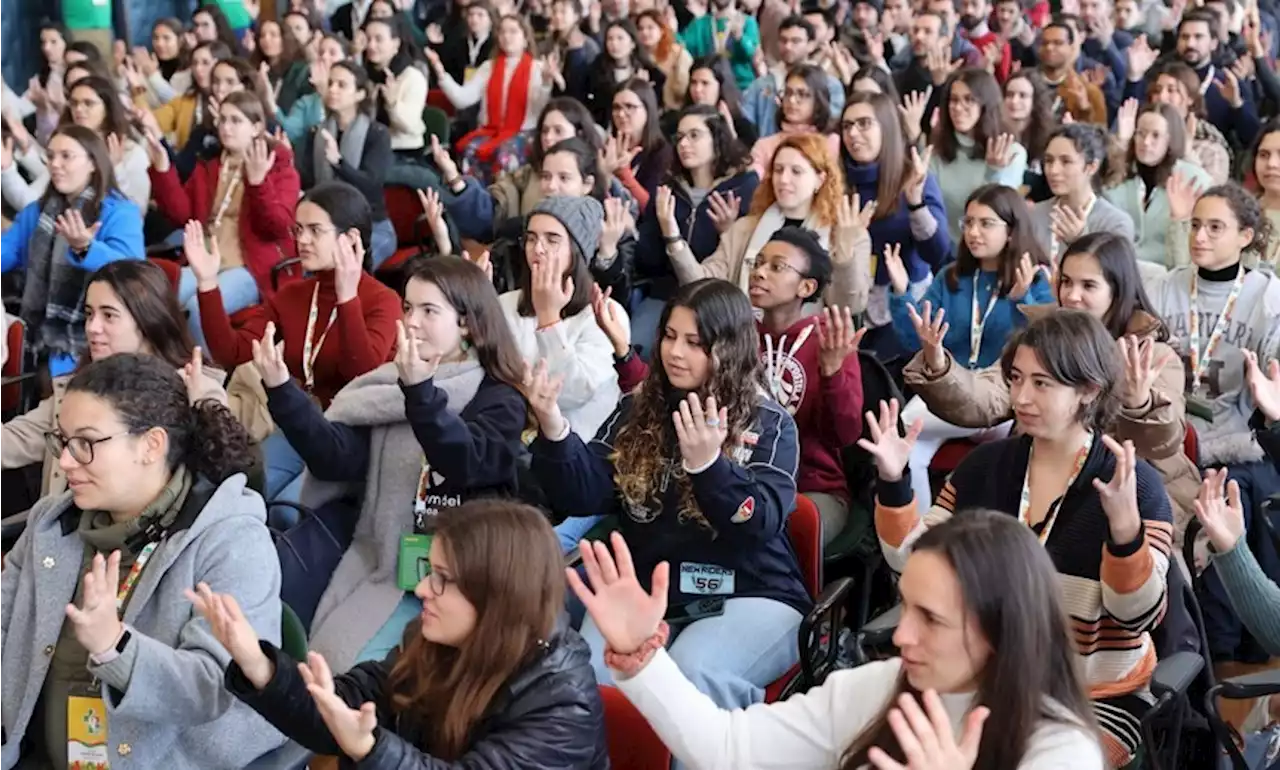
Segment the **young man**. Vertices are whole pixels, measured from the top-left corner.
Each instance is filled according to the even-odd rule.
[[[1076,70],[1075,34],[1071,26],[1054,19],[1042,30],[1039,56],[1040,64],[1039,68],[1048,85],[1056,89],[1054,108],[1055,115],[1060,118],[1068,111],[1076,122],[1107,125],[1107,113],[1104,95],[1098,87],[1086,81]]]
[[[740,102],[743,115],[757,127],[759,137],[763,138],[777,133],[779,129],[777,117],[780,97],[783,93],[787,71],[793,66],[810,60],[815,44],[813,27],[802,17],[793,15],[784,20],[780,26],[778,38],[778,64],[772,66],[766,74],[756,79],[743,94]],[[842,113],[845,97],[844,87],[838,79],[828,74],[827,81],[832,116]]]
[[[759,29],[756,19],[737,7],[735,0],[711,0],[710,7],[711,12],[692,21],[681,35],[682,42],[693,58],[721,54],[729,60],[738,87],[744,91],[755,80],[754,57],[760,45]]]
[[[984,65],[987,60],[987,48],[994,45],[1000,52],[1000,56],[994,67],[994,74],[1002,84],[1012,72],[1012,55],[1010,45],[989,28],[988,20],[992,13],[992,8],[989,0],[960,0],[959,32],[983,55]]]

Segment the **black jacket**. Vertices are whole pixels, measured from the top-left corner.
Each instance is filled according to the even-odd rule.
[[[591,663],[589,647],[574,630],[560,628],[545,650],[503,684],[486,713],[474,727],[469,750],[455,761],[440,760],[423,751],[420,730],[402,723],[392,707],[386,679],[400,651],[395,649],[384,661],[362,663],[334,679],[336,694],[353,709],[368,701],[376,705],[378,719],[373,750],[358,766],[367,770],[544,770],[607,770],[609,766],[603,707]],[[288,737],[317,754],[342,755],[297,670],[296,662],[268,642],[259,643],[274,665],[275,675],[263,690],[256,691],[233,661],[226,671],[226,687]],[[345,756],[340,767],[356,767]],[[407,633],[417,632],[414,624]]]
[[[385,176],[394,159],[391,148],[389,128],[374,120],[370,120],[359,167],[355,167],[345,157],[334,170],[336,180],[350,184],[364,194],[370,205],[372,220],[376,222],[388,217],[384,196]],[[315,145],[320,127],[315,127],[306,134],[304,141],[295,156],[295,166],[298,170],[303,190],[308,190],[316,185],[314,159]],[[340,134],[333,138],[340,141]]]

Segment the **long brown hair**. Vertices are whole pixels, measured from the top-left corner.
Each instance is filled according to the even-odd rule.
[[[987,142],[998,137],[1003,130],[1003,96],[995,77],[982,68],[963,68],[954,73],[945,83],[939,102],[939,121],[931,137],[935,155],[946,163],[954,162],[960,151],[957,133],[949,108],[950,95],[956,83],[966,85],[979,108],[979,118],[970,133],[973,144],[968,153],[970,158],[977,159],[985,157]]]
[[[49,140],[60,135],[65,136],[77,142],[86,152],[95,168],[89,183],[94,192],[92,198],[84,204],[82,214],[86,225],[90,226],[98,220],[104,200],[113,193],[119,194],[112,161],[103,137],[88,128],[72,124],[64,124],[57,128]],[[62,195],[50,184],[41,199],[42,204],[54,195]]]
[[[192,358],[193,342],[172,284],[162,269],[147,260],[118,260],[106,264],[90,275],[86,287],[100,282],[108,286],[120,300],[138,328],[140,335],[151,348],[154,355],[164,360],[175,369],[185,366]],[[80,360],[88,362],[87,354]]]
[[[260,37],[262,26],[269,24],[275,24],[281,37],[281,52],[274,64],[268,61],[259,42],[249,60],[255,68],[259,68],[264,61],[268,63],[272,77],[281,78],[288,73],[293,64],[306,61],[305,52],[290,30],[281,22],[271,19],[266,19],[260,23],[258,33]]]
[[[976,203],[990,208],[1007,227],[1007,242],[999,257],[998,279],[1000,296],[1006,296],[1016,283],[1018,265],[1023,254],[1029,254],[1034,266],[1049,265],[1050,262],[1033,231],[1030,212],[1024,199],[1012,188],[998,184],[988,184],[978,188],[967,198],[964,216],[967,216],[968,205]],[[974,275],[979,269],[979,262],[970,252],[962,232],[956,262],[945,271],[947,287],[952,293],[959,290],[959,275]]]
[[[1145,178],[1148,185],[1148,194],[1155,189],[1164,187],[1179,160],[1185,155],[1190,139],[1186,134],[1186,125],[1173,106],[1162,103],[1149,102],[1141,107],[1135,122],[1139,122],[1144,115],[1155,114],[1164,119],[1167,125],[1168,143],[1165,155],[1156,167],[1150,167],[1150,178]],[[1118,184],[1141,173],[1142,167],[1138,160],[1136,152],[1137,131],[1123,149],[1123,155],[1116,160],[1108,176],[1108,184]]]
[[[878,179],[874,219],[883,219],[891,216],[897,211],[905,184],[911,173],[911,161],[908,149],[909,145],[897,104],[885,94],[877,93],[858,92],[849,95],[841,119],[853,105],[866,104],[872,109],[881,131],[881,149],[878,161]],[[852,161],[842,137],[841,153]]]
[[[1077,726],[1084,732],[1098,733],[1077,663],[1077,655],[1061,599],[1058,574],[1048,554],[1027,527],[1006,513],[986,510],[966,510],[927,530],[913,546],[914,552],[931,552],[945,559],[953,569],[961,588],[966,614],[974,616],[991,652],[978,679],[974,703],[989,708],[991,712],[981,739],[975,770],[1006,770],[1020,765],[1032,735],[1044,720]],[[889,711],[896,706],[898,693],[910,693],[919,700],[920,693],[901,674],[893,697],[888,698],[879,715],[857,736],[842,757],[841,770],[856,770],[867,765],[868,749],[876,746],[902,763],[906,761],[888,720]]]
[[[467,752],[473,731],[506,681],[546,651],[563,603],[565,587],[561,551],[551,525],[538,510],[525,504],[484,498],[442,511],[433,521],[433,536],[448,558],[457,590],[477,609],[476,625],[462,646],[455,648],[430,642],[423,637],[419,620],[408,624],[401,652],[389,673],[387,683],[395,713],[422,730],[427,752],[449,762]]]
[[[1052,105],[1056,90],[1050,89],[1038,71],[1034,70],[1020,70],[1011,74],[1002,90],[1007,91],[1009,84],[1018,79],[1024,79],[1032,89],[1032,104],[1025,128],[1021,131],[1011,130],[1027,152],[1028,162],[1041,160],[1048,141],[1049,135],[1055,126]]]
[[[714,394],[720,406],[728,408],[728,432],[722,451],[732,449],[755,419],[764,389],[759,357],[759,345],[752,310],[745,294],[735,285],[719,279],[703,279],[682,286],[663,309],[658,325],[659,337],[658,349],[651,362],[649,374],[634,396],[630,413],[615,442],[613,458],[617,488],[628,503],[643,505],[663,486],[671,461],[680,462],[671,417],[671,387],[662,358],[663,338],[673,308],[684,307],[695,315],[700,343],[710,359],[709,379],[698,391],[703,400]],[[707,529],[715,531],[698,508],[687,476],[681,475],[677,482],[681,490],[679,515],[682,521],[694,520]]]
[[[518,388],[522,381],[524,364],[492,283],[478,266],[464,258],[443,255],[429,258],[422,257],[413,259],[406,267],[406,274],[409,280],[416,279],[436,285],[459,316],[459,324],[465,326],[468,332],[466,340],[475,350],[485,372],[496,379]]]
[[[772,178],[773,161],[782,150],[789,148],[800,152],[817,173],[826,175],[825,181],[815,190],[811,206],[811,213],[819,224],[830,227],[836,223],[838,208],[845,186],[843,169],[829,153],[826,135],[811,133],[787,135],[777,146],[766,170],[764,178],[757,187],[752,199],[749,214],[758,217],[776,201]]]

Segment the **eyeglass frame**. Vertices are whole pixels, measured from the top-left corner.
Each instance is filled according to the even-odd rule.
[[[421,581],[426,581],[427,587],[433,597],[441,597],[449,586],[456,584],[456,579],[446,577],[438,570],[432,569],[428,557],[419,557],[418,569]]]
[[[126,430],[119,433],[95,439],[90,439],[83,436],[66,436],[58,430],[43,433],[47,449],[57,457],[61,457],[63,452],[69,452],[72,458],[79,464],[83,466],[91,465],[96,458],[96,446],[118,437],[134,435],[134,432]],[[82,441],[87,448],[88,460],[82,460],[71,447],[71,442],[77,440]]]
[[[967,232],[970,224],[978,224],[980,230],[986,232],[992,231],[1003,225],[1007,230],[1011,227],[1009,223],[997,217],[986,217],[976,218],[967,216],[963,216],[957,219],[957,225],[961,233]],[[985,225],[989,222],[990,226]]]

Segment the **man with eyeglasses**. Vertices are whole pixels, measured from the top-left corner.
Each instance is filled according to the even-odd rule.
[[[741,107],[744,116],[757,127],[759,139],[770,136],[779,132],[777,115],[787,73],[795,65],[811,61],[814,50],[815,34],[812,26],[803,16],[791,15],[780,24],[778,39],[778,62],[765,74],[755,80],[742,96]],[[845,97],[844,87],[838,79],[828,73],[827,84],[830,100],[831,114],[838,115],[843,108]]]

